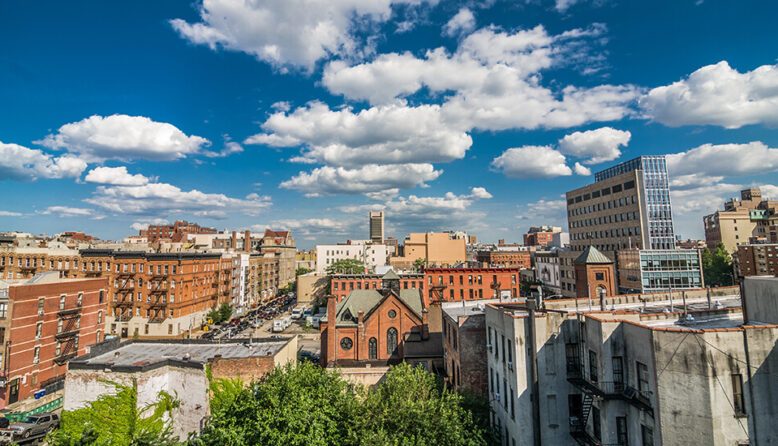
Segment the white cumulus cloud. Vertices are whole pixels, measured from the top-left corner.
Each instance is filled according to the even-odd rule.
[[[443,26],[443,33],[448,36],[454,36],[461,33],[466,33],[472,31],[475,27],[475,16],[471,10],[467,8],[461,8],[456,15],[455,15]]]
[[[649,118],[668,126],[674,127],[686,125],[714,125],[732,129],[752,124],[763,124],[773,127],[778,126],[778,65],[765,65],[748,72],[741,73],[730,67],[726,60],[713,65],[705,66],[695,71],[686,78],[665,86],[654,88],[639,100],[639,104]]]
[[[186,157],[199,152],[202,147],[211,144],[207,139],[194,135],[188,136],[172,124],[153,121],[147,117],[116,114],[106,117],[95,115],[77,122],[66,124],[60,127],[56,133],[49,135],[38,143],[53,149],[64,149],[78,154],[80,158],[90,162],[97,162],[109,159],[131,160],[136,159],[146,159],[156,161],[168,161]]]
[[[277,67],[289,65],[311,71],[317,61],[334,55],[351,56],[365,51],[363,41],[355,35],[354,29],[358,23],[371,22],[384,22],[391,16],[393,4],[419,5],[426,0],[273,0],[261,1],[227,0],[203,0],[199,7],[200,22],[190,23],[182,19],[171,20],[172,27],[192,43],[208,45],[212,49],[222,48],[244,52]],[[436,0],[429,0],[432,5]]]
[[[93,216],[95,210],[87,208],[79,208],[63,206],[50,206],[45,210],[39,213],[46,215],[54,215],[65,218],[68,217],[80,217]]]
[[[5,179],[20,181],[34,181],[40,178],[50,179],[69,178],[79,177],[88,165],[85,161],[72,155],[66,155],[55,157],[40,150],[32,149],[16,144],[8,144],[0,142],[0,180]]]
[[[113,185],[136,186],[148,184],[150,179],[141,174],[130,174],[125,166],[115,167],[116,168],[106,167],[97,167],[89,171],[84,180],[89,183],[93,183]]]
[[[712,179],[721,179],[731,176],[742,176],[773,172],[778,170],[778,149],[769,147],[760,141],[756,141],[744,144],[705,144],[687,151],[666,156],[668,172],[672,178],[676,178],[679,186],[710,183]]]
[[[627,146],[631,137],[631,132],[618,130],[611,127],[603,127],[598,129],[582,132],[578,131],[565,136],[559,140],[558,148],[560,152],[582,159],[584,164],[596,164],[614,160],[621,155],[620,146]]]
[[[585,176],[589,176],[592,174],[591,169],[585,166],[584,166],[578,162],[577,161],[574,165],[573,170],[577,175]]]
[[[422,185],[426,182],[436,179],[443,171],[435,169],[432,164],[415,164],[367,165],[353,169],[338,167],[324,166],[308,172],[301,172],[296,176],[280,184],[281,188],[299,191],[310,197],[343,194],[350,195],[379,192],[391,195],[398,189],[407,189]]]
[[[0,216],[5,217],[18,217],[22,216],[22,214],[17,212],[7,211],[0,211]]]
[[[573,174],[572,169],[566,165],[566,159],[564,155],[549,146],[525,146],[516,148],[510,148],[506,150],[492,161],[491,166],[508,177],[521,179],[532,178],[550,178],[560,176],[568,176]]]

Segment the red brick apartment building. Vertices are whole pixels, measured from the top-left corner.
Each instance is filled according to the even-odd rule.
[[[157,242],[163,239],[169,239],[174,242],[179,242],[186,241],[187,235],[192,234],[214,234],[218,231],[214,228],[210,228],[202,227],[197,224],[184,221],[177,221],[170,225],[150,225],[147,229],[139,231],[139,235],[147,237],[149,243]]]
[[[107,299],[105,278],[79,279],[60,279],[57,271],[37,275],[33,279],[2,282],[0,289],[0,341],[3,349],[0,358],[0,409],[27,398],[44,389],[49,393],[61,388],[67,369],[67,360],[86,353],[90,346],[103,340]]]
[[[484,263],[490,266],[498,266],[511,267],[523,269],[528,269],[532,267],[531,253],[528,251],[505,251],[495,250],[493,251],[480,251],[477,253],[476,260],[480,263]]]
[[[498,291],[505,293],[510,292],[511,296],[518,296],[519,286],[519,275],[521,268],[485,267],[487,268],[426,268],[423,274],[403,274],[399,276],[400,289],[418,289],[423,297],[425,306],[439,302],[462,301],[494,298],[496,292],[492,285],[496,282]],[[331,293],[336,296],[338,303],[352,291],[369,289],[376,290],[381,289],[382,283],[381,276],[374,274],[334,275],[331,282]]]

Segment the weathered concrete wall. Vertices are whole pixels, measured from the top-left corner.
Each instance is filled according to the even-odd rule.
[[[744,281],[744,301],[747,315],[749,322],[759,322],[771,324],[778,324],[778,278],[770,277],[746,277]]]
[[[778,381],[778,326],[763,326],[759,327],[747,328],[745,332],[751,366],[750,370],[751,376],[749,382],[744,383],[745,390],[749,398],[746,402],[746,409],[749,413],[749,424],[752,435],[752,444],[759,445],[778,445]]]
[[[137,379],[138,393],[138,408],[142,407],[156,400],[158,393],[163,390],[178,398],[181,404],[173,413],[173,431],[180,439],[185,439],[189,432],[199,431],[201,421],[209,415],[208,390],[207,380],[203,369],[166,366],[143,372],[128,373],[100,370],[69,370],[66,376],[64,403],[64,410],[72,410],[84,407],[87,402],[92,401],[102,394],[113,393],[114,388],[103,381],[111,381],[127,385],[131,384],[133,379]]]
[[[338,369],[345,379],[355,384],[363,385],[367,387],[370,387],[382,382],[390,367],[354,367],[352,368],[340,368]]]

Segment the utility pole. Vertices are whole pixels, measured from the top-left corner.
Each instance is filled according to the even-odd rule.
[[[529,360],[530,370],[531,394],[532,409],[534,446],[541,446],[540,417],[540,405],[538,375],[538,365],[535,330],[535,316],[536,302],[534,298],[527,298],[526,305],[528,312],[528,328],[527,343],[529,347],[530,361]]]

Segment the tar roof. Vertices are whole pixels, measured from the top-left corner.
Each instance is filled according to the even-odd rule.
[[[279,350],[287,344],[288,338],[275,341],[254,342],[250,347],[247,343],[220,343],[216,342],[202,343],[150,342],[136,341],[123,344],[119,347],[97,355],[74,360],[71,364],[75,362],[88,365],[109,365],[113,367],[141,367],[172,360],[202,364],[219,355],[223,358],[243,358],[267,356],[275,355]]]

